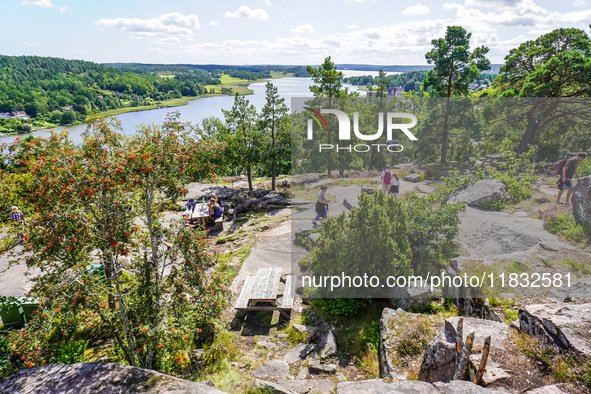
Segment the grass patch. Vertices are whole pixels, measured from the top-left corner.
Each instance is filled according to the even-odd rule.
[[[518,311],[513,309],[506,309],[504,310],[505,318],[505,323],[510,324],[515,321],[518,320]]]
[[[205,85],[207,92],[211,93],[213,88],[214,94],[227,94],[229,88],[229,94],[233,95],[237,93],[240,95],[248,95],[253,93],[253,90],[248,88],[249,85],[253,83],[267,81],[267,79],[258,79],[254,81],[237,78],[224,74],[220,75],[220,84],[216,85]]]
[[[555,378],[560,382],[579,382],[587,386],[591,386],[591,358],[583,356],[577,356],[571,352],[567,351],[563,351],[557,348],[546,345],[539,341],[524,334],[519,334],[516,338],[516,343],[522,352],[527,356],[541,363],[552,372]]]
[[[584,262],[579,262],[569,258],[565,259],[559,263],[561,264],[569,268],[570,268],[571,272],[575,273],[578,277],[591,275],[591,268]]]
[[[583,226],[576,223],[574,215],[570,213],[558,213],[547,220],[544,225],[549,232],[562,236],[571,242],[584,243],[587,238],[587,234],[591,232]]]

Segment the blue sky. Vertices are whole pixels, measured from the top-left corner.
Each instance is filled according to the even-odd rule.
[[[229,0],[216,2],[195,0],[104,0],[98,1],[76,0],[2,0],[0,7],[2,14],[0,54],[52,56],[101,62],[183,63],[200,64],[319,64],[329,54],[336,63],[383,64],[426,64],[424,55],[430,48],[431,39],[443,37],[447,25],[460,25],[472,33],[472,45],[486,45],[490,47],[489,58],[494,63],[501,63],[510,49],[559,27],[578,27],[588,32],[591,21],[591,0],[452,0],[448,1],[336,0]]]

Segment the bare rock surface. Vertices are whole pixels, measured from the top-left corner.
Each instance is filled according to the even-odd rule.
[[[499,212],[483,210],[466,206],[465,212],[460,213],[461,224],[457,239],[464,250],[468,251],[468,255],[462,258],[463,263],[458,267],[461,271],[464,264],[472,260],[479,260],[486,264],[490,264],[507,259],[525,259],[529,256],[539,254],[542,249],[541,244],[557,251],[570,251],[576,247],[563,242],[544,228],[544,224],[542,220],[516,216],[508,212]]]
[[[170,394],[190,393],[195,394],[221,394],[225,393],[204,383],[185,380],[154,371],[113,363],[104,363],[93,362],[89,363],[78,363],[69,365],[57,364],[22,370],[8,377],[0,386],[0,393],[36,394],[41,393],[50,394],[59,393],[94,394],[98,393],[111,394],[127,393]]]
[[[335,389],[335,383],[329,380],[325,379],[311,380],[313,379],[297,379],[295,380],[281,379],[276,382],[280,385],[296,393],[300,394],[304,394],[311,393],[332,394]]]
[[[580,355],[591,356],[591,303],[582,304],[552,303],[548,304],[527,305],[519,310],[520,329],[525,333],[537,337],[550,346],[556,346],[562,349],[568,349]]]
[[[259,379],[255,379],[253,382],[253,388],[258,389],[266,393],[279,394],[295,394],[297,393],[277,383],[272,382]]]

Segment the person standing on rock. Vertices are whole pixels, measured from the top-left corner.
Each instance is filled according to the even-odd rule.
[[[578,155],[569,159],[564,166],[562,170],[562,174],[559,180],[559,190],[557,198],[555,205],[558,205],[560,202],[561,196],[564,190],[567,190],[566,201],[566,205],[570,206],[570,199],[572,194],[573,184],[572,179],[574,176],[579,177],[578,171],[578,167],[579,163],[587,157],[586,153],[579,153]]]
[[[315,209],[317,214],[313,222],[313,225],[318,225],[317,220],[322,219],[326,219],[328,211],[328,202],[325,193],[327,189],[326,185],[321,185],[316,204]]]
[[[386,196],[388,196],[390,192],[391,183],[393,175],[391,171],[390,170],[390,166],[386,165],[385,169],[382,173],[381,177],[381,181],[382,189]]]

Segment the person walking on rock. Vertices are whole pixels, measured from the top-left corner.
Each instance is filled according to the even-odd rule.
[[[382,173],[381,177],[381,181],[382,189],[386,196],[388,196],[390,192],[391,183],[393,175],[391,171],[390,170],[390,166],[386,165],[385,169]]]
[[[579,153],[578,155],[569,159],[564,165],[561,172],[561,176],[558,183],[559,189],[555,205],[558,205],[560,202],[561,196],[564,190],[567,190],[566,201],[566,205],[570,206],[570,201],[572,193],[572,190],[574,186],[572,180],[573,176],[579,177],[578,171],[578,167],[579,163],[587,157],[586,153]]]
[[[317,220],[322,219],[326,219],[328,211],[328,202],[325,193],[327,189],[326,185],[322,185],[318,194],[317,202],[316,203],[315,210],[317,214],[313,222],[313,225],[318,225]]]
[[[21,210],[19,210],[17,206],[12,206],[11,211],[9,214],[10,219],[12,220],[13,224],[17,231],[18,234],[22,239],[24,235],[24,227],[26,224],[23,213]]]

